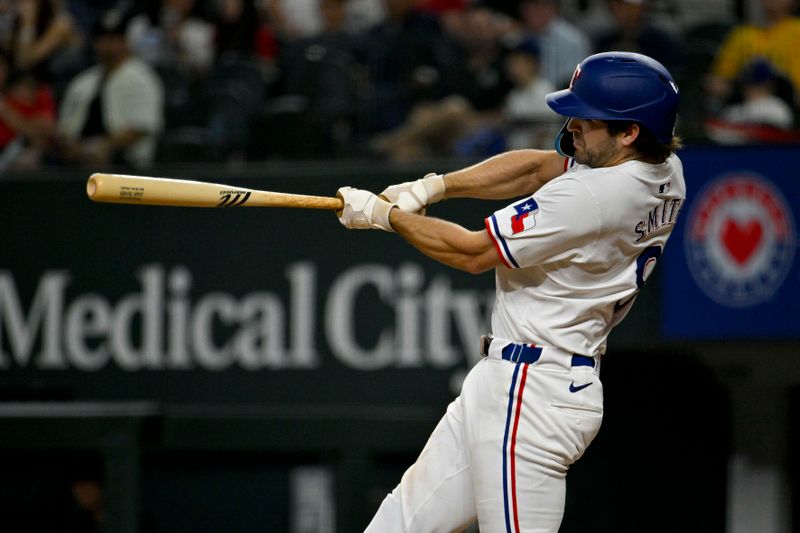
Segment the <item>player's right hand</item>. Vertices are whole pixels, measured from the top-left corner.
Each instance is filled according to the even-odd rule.
[[[419,180],[388,186],[379,196],[396,205],[402,210],[406,212],[424,214],[425,209],[430,205],[443,199],[445,191],[445,187],[443,175],[434,173],[430,173]]]

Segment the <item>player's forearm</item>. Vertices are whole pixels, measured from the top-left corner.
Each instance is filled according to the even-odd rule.
[[[563,172],[563,158],[554,151],[530,150],[515,150],[498,155],[464,169],[448,173],[444,177],[446,198],[509,199],[533,193],[546,183]]]
[[[443,220],[404,212],[396,208],[390,212],[390,221],[393,229],[420,252],[448,266],[475,274],[487,271],[497,265],[498,258],[488,234],[484,231],[473,232],[453,223]]]

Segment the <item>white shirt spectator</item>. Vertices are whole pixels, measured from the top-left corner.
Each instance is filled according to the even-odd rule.
[[[322,21],[319,8],[319,0],[280,0],[280,9],[283,16],[286,29],[293,38],[306,38],[318,35],[322,30]]]
[[[503,112],[505,121],[511,125],[507,135],[507,141],[508,149],[517,149],[550,147],[554,133],[558,131],[563,123],[563,119],[551,110],[545,101],[545,96],[556,89],[550,81],[542,78],[538,78],[530,82],[527,86],[512,89],[506,99]]]
[[[215,53],[214,38],[214,27],[209,23],[197,18],[190,18],[177,23],[176,34],[174,42],[170,42],[167,37],[167,30],[160,26],[153,25],[148,17],[142,14],[133,18],[130,23],[127,32],[128,43],[134,54],[153,65],[167,64],[176,65],[184,64],[193,72],[203,74],[211,68]]]
[[[102,112],[104,128],[112,135],[129,129],[144,131],[148,134],[126,149],[123,156],[127,163],[137,167],[145,167],[152,163],[155,153],[158,135],[163,128],[163,88],[157,75],[147,64],[137,58],[130,58],[113,70],[103,84],[105,71],[102,66],[97,65],[88,69],[74,78],[68,86],[59,110],[58,132],[69,140],[78,140],[88,117],[91,104],[102,85]]]
[[[346,12],[345,29],[350,33],[357,34],[367,30],[379,24],[385,20],[386,16],[386,12],[382,0],[348,0],[346,7]]]
[[[730,105],[722,111],[721,118],[726,121],[739,124],[758,125],[770,126],[781,129],[791,129],[793,125],[793,112],[789,105],[782,99],[774,95],[763,95],[755,99],[745,101],[739,104]]]
[[[541,49],[541,74],[557,86],[569,81],[577,65],[592,52],[589,39],[582,31],[562,18],[556,16],[545,30],[535,35]]]
[[[539,78],[532,81],[524,87],[515,88],[510,91],[506,99],[504,110],[506,117],[513,120],[558,120],[559,116],[552,111],[545,101],[545,97],[549,92],[554,92],[557,88],[548,80]]]

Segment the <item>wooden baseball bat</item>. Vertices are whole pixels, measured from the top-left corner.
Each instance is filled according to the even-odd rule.
[[[226,185],[195,181],[155,177],[98,173],[94,173],[89,178],[86,185],[87,195],[92,201],[127,204],[203,207],[279,207],[339,210],[343,207],[342,200],[338,198],[284,193],[235,187]]]

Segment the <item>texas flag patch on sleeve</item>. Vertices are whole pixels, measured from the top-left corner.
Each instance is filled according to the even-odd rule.
[[[536,222],[535,217],[538,210],[538,204],[533,198],[529,198],[512,206],[515,212],[511,215],[511,225],[512,235],[514,235],[530,229],[534,227]]]
[[[499,256],[506,267],[511,268],[519,268],[520,266],[512,254],[512,247],[511,238],[535,227],[539,206],[532,196],[524,200],[501,209],[485,219],[486,227]]]

